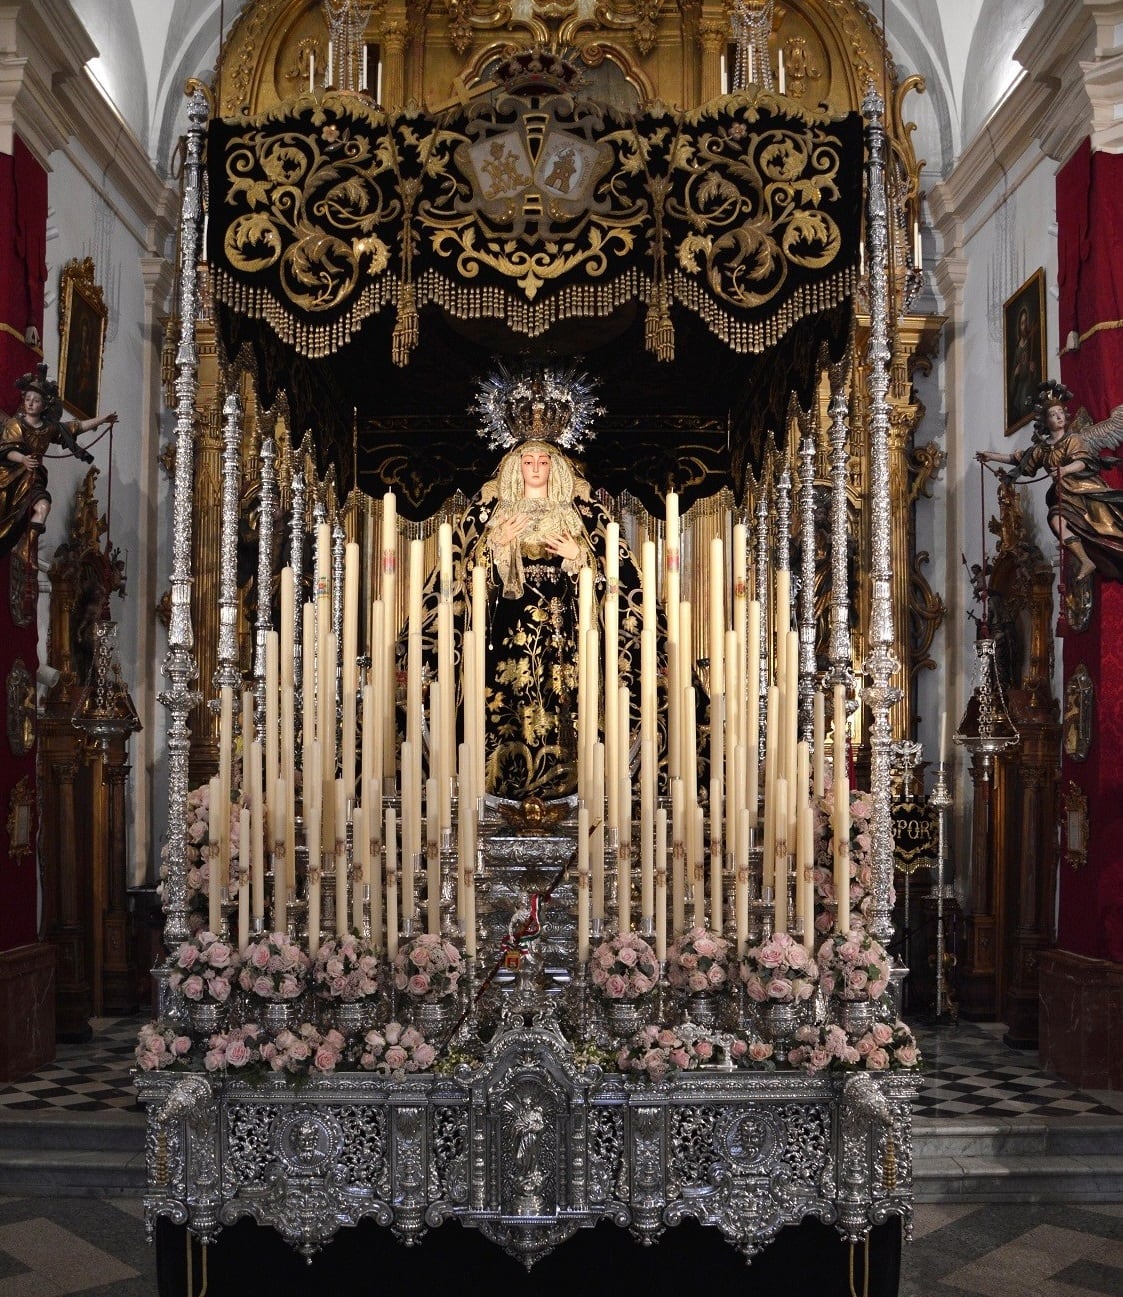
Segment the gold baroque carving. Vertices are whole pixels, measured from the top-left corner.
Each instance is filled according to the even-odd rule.
[[[7,736],[10,750],[15,757],[26,756],[34,747],[36,730],[35,726],[36,712],[35,685],[34,678],[21,658],[16,658],[12,665],[6,679],[7,723]]]
[[[31,853],[31,844],[32,814],[35,801],[35,795],[28,778],[24,776],[15,784],[10,793],[7,826],[9,840],[8,849],[8,856],[15,861]]]
[[[1072,674],[1065,687],[1063,731],[1063,745],[1066,756],[1075,761],[1083,761],[1087,759],[1092,739],[1095,700],[1093,680],[1085,664],[1081,663]]]
[[[1075,782],[1070,780],[1062,795],[1062,827],[1064,839],[1065,859],[1074,870],[1086,865],[1087,857],[1089,822],[1087,798],[1083,791]]]

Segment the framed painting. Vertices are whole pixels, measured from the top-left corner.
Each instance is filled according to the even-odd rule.
[[[96,417],[99,408],[100,384],[108,314],[101,287],[95,282],[92,258],[71,260],[62,269],[60,283],[60,340],[59,385],[60,395],[66,410],[81,419]]]
[[[1005,432],[1009,436],[1031,419],[1038,386],[1046,377],[1045,339],[1046,335],[1044,270],[1040,267],[1003,305],[1003,351],[1005,386]]]

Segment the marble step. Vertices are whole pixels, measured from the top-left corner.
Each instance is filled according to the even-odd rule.
[[[143,1195],[146,1184],[144,1151],[73,1149],[22,1150],[0,1149],[0,1194],[14,1195],[82,1197],[120,1194],[132,1196]]]
[[[916,1201],[1041,1202],[1123,1200],[1123,1120],[1106,1119],[1051,1122],[1025,1120],[915,1121],[913,1148],[913,1182]]]
[[[134,1152],[144,1149],[145,1115],[140,1111],[102,1111],[87,1113],[69,1113],[56,1109],[23,1113],[0,1114],[0,1159],[9,1151],[38,1151],[71,1149],[85,1151]]]

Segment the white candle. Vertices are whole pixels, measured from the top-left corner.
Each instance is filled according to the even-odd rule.
[[[940,724],[939,757],[939,761],[940,765],[944,765],[946,761],[947,721],[947,715],[946,710],[942,710]]]
[[[788,927],[788,891],[789,845],[787,831],[789,816],[789,787],[787,779],[780,775],[775,782],[775,797],[777,810],[774,867],[774,932],[785,933]]]
[[[322,827],[321,797],[312,798],[311,806],[306,809],[308,869],[307,882],[307,902],[308,952],[313,958],[318,951],[320,943],[321,909]]]
[[[310,52],[309,59],[309,94],[314,94],[315,70],[315,56],[314,52]]]
[[[723,848],[721,832],[722,818],[722,791],[720,782],[716,778],[711,780],[710,795],[710,928],[720,935],[723,927]]]
[[[661,962],[665,961],[667,946],[667,858],[668,830],[667,811],[663,806],[656,811],[655,820],[655,916],[654,920],[656,957]]]
[[[815,799],[824,797],[825,783],[825,701],[822,692],[817,690],[813,697],[813,739],[814,783],[813,788]]]
[[[385,913],[386,931],[386,949],[388,958],[392,960],[397,955],[399,926],[398,916],[397,879],[397,827],[396,812],[391,808],[386,811],[384,836],[386,867],[386,909]]]
[[[759,785],[759,749],[760,703],[759,680],[760,654],[760,602],[752,599],[748,609],[746,695],[746,742],[747,784],[746,799],[750,827],[756,828],[758,819]]]
[[[383,611],[382,633],[383,637],[382,670],[379,686],[383,732],[383,778],[391,784],[395,777],[396,735],[396,709],[395,705],[397,681],[396,644],[400,624],[397,602],[397,540],[396,497],[392,491],[383,495],[381,537],[381,583],[380,594]]]
[[[672,933],[677,937],[685,928],[685,877],[684,873],[686,832],[684,815],[685,805],[683,784],[681,778],[671,781],[671,804],[672,808],[671,823],[672,856],[671,877],[672,905]]]
[[[262,751],[260,743],[255,741],[250,746],[250,773],[248,794],[254,813],[252,824],[253,829],[250,859],[252,887],[252,916],[255,921],[263,919],[264,913],[264,843],[266,826],[262,777]],[[273,818],[275,824],[282,818],[282,812],[274,809]],[[247,843],[243,840],[241,850],[247,851]]]
[[[742,823],[738,841],[745,844],[743,849],[739,848],[735,861],[736,876],[735,881],[735,916],[736,952],[738,956],[744,953],[748,938],[749,877],[748,843],[750,834],[748,809],[742,809],[739,817]]]
[[[364,894],[370,883],[369,840],[366,828],[365,808],[360,804],[355,806],[352,813],[353,859],[352,904],[352,927],[361,935],[363,931],[364,913],[365,909]]]
[[[618,926],[621,934],[631,931],[631,824],[630,803],[631,785],[628,776],[620,777],[620,788],[619,793],[622,810],[617,857],[617,896]]]
[[[335,873],[335,895],[336,935],[342,937],[348,932],[348,885],[346,843],[347,799],[343,778],[337,778],[334,782],[334,834],[333,853]]]
[[[215,776],[209,781],[209,831],[210,843],[208,857],[208,930],[218,935],[221,925],[221,888],[223,884],[222,861],[219,838],[222,832],[221,801],[221,785],[219,777]]]
[[[287,859],[293,826],[291,820],[286,819],[283,826],[279,825],[275,816],[272,831],[273,875],[274,892],[272,926],[272,931],[285,931],[287,924],[287,899],[290,869],[294,868]],[[285,805],[286,791],[284,780],[278,780],[273,795],[275,804]]]
[[[605,827],[604,823],[606,771],[606,751],[604,743],[598,742],[594,748],[593,801],[591,813],[595,817],[590,851],[592,863],[592,890],[591,903],[592,919],[603,922],[606,917],[605,908]]]
[[[440,822],[438,780],[432,777],[426,781],[426,844],[427,866],[427,930],[429,934],[440,934],[440,867],[439,834]]]
[[[244,953],[249,943],[250,895],[247,872],[242,870],[239,877],[238,897],[237,940],[239,952]],[[240,814],[240,849],[244,856],[250,849],[250,841],[253,834],[253,815],[250,808],[242,807]]]
[[[585,965],[589,956],[590,886],[589,850],[590,819],[588,807],[582,806],[578,809],[577,846],[578,851],[577,860],[578,871],[577,886],[577,957],[579,965]]]
[[[619,695],[619,524],[611,521],[606,528],[606,553],[605,562],[606,590],[604,600],[604,669],[605,761],[609,776],[607,790],[607,819],[609,827],[615,829],[619,827],[620,812],[618,802],[621,736],[619,730],[619,717],[615,701]]]

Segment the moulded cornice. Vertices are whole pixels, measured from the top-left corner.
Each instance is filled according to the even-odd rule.
[[[11,0],[0,5],[0,152],[12,153],[16,134],[45,168],[50,153],[64,144],[69,132],[69,123],[59,95],[68,80],[81,76],[85,64],[99,53],[67,0]]]

